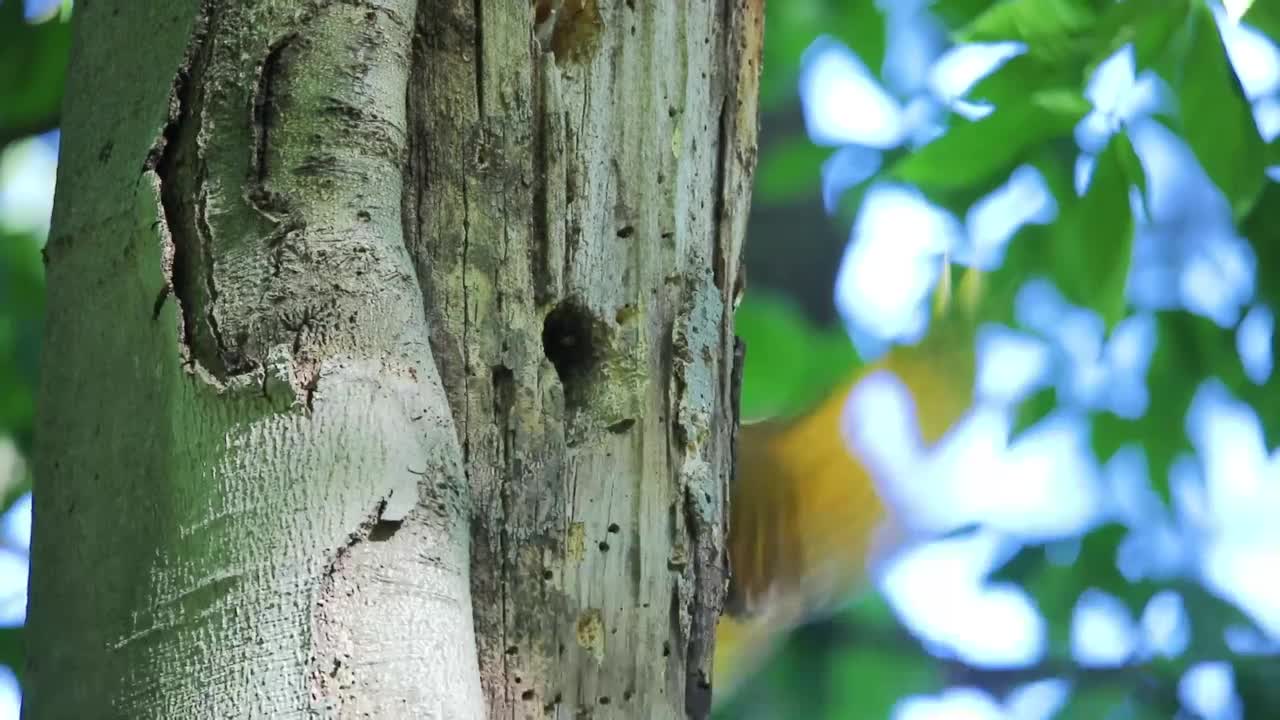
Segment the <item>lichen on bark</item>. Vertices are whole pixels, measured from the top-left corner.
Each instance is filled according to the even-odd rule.
[[[484,692],[496,718],[557,714],[662,717],[705,716],[709,705],[711,636],[724,594],[724,488],[731,466],[733,336],[730,322],[755,149],[755,93],[761,13],[760,3],[723,2],[659,8],[625,1],[534,3],[539,35],[493,0],[445,4],[421,26],[418,64],[427,68],[411,92],[418,229],[410,243],[432,322],[432,345],[459,429],[473,501],[472,581]]]
[[[70,82],[48,275],[51,293],[41,405],[30,624],[44,640],[33,656],[25,703],[33,717],[355,717],[483,717],[472,626],[462,451],[430,350],[424,305],[403,233],[409,63],[418,4],[410,0],[206,0],[200,3],[98,1],[76,9],[77,55]]]
[[[30,628],[40,637],[25,688],[31,716],[241,717],[519,717],[555,714],[678,717],[706,715],[713,620],[723,600],[725,488],[731,462],[732,307],[754,154],[754,85],[758,64],[760,0],[657,6],[620,0],[565,0],[546,27],[500,0],[94,0],[79,8],[48,267],[50,294],[37,452]]]

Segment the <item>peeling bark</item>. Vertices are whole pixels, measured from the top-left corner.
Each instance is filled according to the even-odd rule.
[[[30,624],[33,642],[24,714],[29,717],[658,717],[707,715],[712,635],[726,589],[725,504],[735,422],[732,313],[755,149],[755,85],[759,62],[760,0],[693,3],[659,9],[626,0],[188,0],[94,0],[79,8],[55,215],[47,253],[50,296],[38,437]]]

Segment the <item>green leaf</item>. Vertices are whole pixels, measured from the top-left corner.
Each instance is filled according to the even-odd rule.
[[[1242,20],[1268,35],[1273,41],[1280,42],[1280,6],[1273,0],[1253,0],[1252,4],[1243,16]]]
[[[1250,213],[1240,224],[1240,230],[1249,241],[1258,261],[1259,293],[1260,299],[1270,304],[1273,309],[1280,310],[1280,281],[1276,280],[1280,271],[1280,183],[1271,182],[1266,185],[1260,198]],[[1280,149],[1280,140],[1271,146]]]
[[[1044,109],[1061,116],[1075,118],[1082,118],[1093,110],[1092,106],[1079,91],[1059,87],[1033,92],[1032,97],[1032,102]]]
[[[1249,711],[1257,709],[1271,709],[1280,708],[1280,665],[1274,656],[1265,657],[1236,658],[1233,664],[1237,690],[1248,717],[1254,716]]]
[[[943,22],[946,27],[953,30],[957,30],[966,26],[990,7],[990,0],[934,0],[929,7],[930,11]]]
[[[1079,96],[1083,100],[1081,89],[1084,76],[1082,70],[1063,63],[1048,62],[1041,58],[1027,54],[1021,54],[1010,59],[994,71],[974,84],[967,94],[967,98],[973,101],[983,101],[991,103],[998,107],[1025,103],[1030,91],[1053,95],[1061,89]],[[1040,101],[1048,109],[1052,109],[1053,103],[1049,97]]]
[[[1139,679],[1127,684],[1115,684],[1084,688],[1076,691],[1061,712],[1055,716],[1055,720],[1162,720],[1171,716],[1167,714],[1162,714],[1155,709],[1147,706],[1138,697],[1133,686],[1143,684]]]
[[[1132,582],[1119,571],[1116,561],[1119,547],[1129,531],[1120,524],[1109,523],[1094,529],[1080,539],[1079,551],[1070,563],[1053,562],[1051,545],[1037,545],[1023,549],[992,575],[993,580],[1019,583],[1035,598],[1037,606],[1049,627],[1049,655],[1056,657],[1069,657],[1072,618],[1080,596],[1087,590],[1096,589],[1113,596],[1123,604],[1133,618],[1138,618],[1155,595],[1166,590],[1178,593],[1190,620],[1190,646],[1201,656],[1220,656],[1230,652],[1224,640],[1224,632],[1228,626],[1254,627],[1252,621],[1238,608],[1211,593],[1198,582],[1180,578],[1157,582],[1148,580]]]
[[[1087,589],[1095,588],[1120,596],[1130,608],[1140,608],[1146,598],[1129,598],[1131,587],[1116,567],[1116,552],[1127,531],[1121,525],[1107,524],[1088,533],[1080,541],[1080,548],[1075,560],[1070,565],[1051,562],[1049,545],[1038,545],[1025,548],[991,576],[993,580],[1018,582],[1035,598],[1037,606],[1049,627],[1049,653],[1054,656],[1069,655],[1071,618],[1079,596]]]
[[[1093,445],[1099,457],[1105,458],[1125,444],[1136,443],[1141,445],[1146,455],[1154,488],[1164,499],[1169,497],[1168,471],[1177,456],[1192,449],[1185,431],[1185,419],[1192,397],[1202,382],[1210,377],[1216,378],[1236,397],[1249,403],[1258,415],[1268,447],[1280,446],[1280,372],[1276,372],[1261,386],[1249,381],[1235,347],[1235,330],[1221,328],[1209,319],[1179,311],[1157,313],[1157,342],[1146,379],[1150,402],[1144,417],[1130,422],[1103,413],[1094,418]],[[1273,337],[1273,352],[1278,341]]]
[[[1082,47],[1081,38],[1085,37],[1095,24],[1097,17],[1089,2],[1082,0],[1007,0],[993,4],[956,34],[960,42],[990,42],[1012,40],[1025,42],[1031,55],[1057,61],[1061,61],[1076,55]]]
[[[1096,30],[1097,41],[1094,48],[1095,60],[1100,61],[1126,44],[1132,43],[1134,47],[1135,70],[1139,72],[1152,66],[1159,56],[1163,54],[1173,33],[1184,23],[1194,0],[1126,0],[1125,2],[1113,3],[1104,11]]]
[[[1027,98],[1024,91],[1023,102],[999,106],[990,114],[975,122],[959,121],[943,135],[893,165],[889,171],[889,176],[918,186],[928,194],[962,191],[966,188],[988,184],[1005,175],[1040,146],[1056,138],[1070,136],[1075,125],[1085,114],[1080,106],[1072,107],[1063,101],[1063,94],[1055,91]]]
[[[1049,387],[1040,390],[1030,395],[1019,405],[1011,432],[1011,441],[1019,437],[1025,432],[1050,415],[1058,406],[1057,392],[1055,387]]]
[[[798,412],[808,408],[849,375],[859,364],[851,343],[841,328],[818,329],[814,327],[794,306],[770,294],[749,290],[737,311],[735,319],[736,334],[746,343],[741,405],[742,417],[746,420]]]
[[[27,449],[31,437],[43,315],[44,279],[37,237],[8,233],[0,229],[0,432],[14,437],[22,449]]]
[[[1205,3],[1197,3],[1173,37],[1164,57],[1157,65],[1161,73],[1175,89],[1178,103],[1179,131],[1209,176],[1226,195],[1237,221],[1249,213],[1265,184],[1264,165],[1266,150],[1242,87],[1231,66],[1211,11]]]
[[[11,628],[0,628],[0,664],[9,667],[18,677],[20,682],[25,672],[25,627],[13,627]]]
[[[854,717],[877,718],[893,717],[893,708],[902,699],[911,695],[936,693],[943,689],[944,682],[936,663],[926,655],[887,654],[882,648],[864,646],[851,648],[833,658],[830,671],[834,680],[830,686],[830,707],[843,709],[845,713],[835,712],[825,716],[832,718]]]
[[[1133,150],[1124,134],[1116,133],[1097,159],[1089,187],[1084,197],[1066,208],[1055,225],[1052,252],[1055,261],[1054,278],[1067,299],[1076,304],[1094,309],[1101,314],[1109,328],[1125,315],[1125,290],[1131,256],[1134,222],[1130,209],[1129,190],[1131,183],[1126,168],[1136,164]]]
[[[27,24],[23,18],[23,3],[17,0],[4,0],[0,5],[0,147],[16,138],[45,131],[57,126],[64,85],[70,41],[70,20],[57,18],[38,24]]]
[[[794,0],[790,2],[766,2],[766,36],[760,94],[760,108],[765,111],[780,110],[796,98],[796,82],[803,53],[819,35],[827,34],[846,44],[873,70],[878,69],[883,60],[885,44],[885,29],[883,20],[873,0]]]
[[[786,204],[809,198],[821,191],[821,165],[831,153],[830,149],[816,146],[803,135],[795,135],[771,146],[762,154],[755,181],[753,200],[766,204]]]

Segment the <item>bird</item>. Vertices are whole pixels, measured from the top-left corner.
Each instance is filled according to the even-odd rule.
[[[851,447],[843,421],[850,396],[866,380],[884,371],[893,374],[911,396],[922,441],[935,444],[972,404],[974,308],[980,295],[981,275],[969,270],[954,290],[944,282],[935,293],[933,328],[920,344],[895,346],[882,357],[855,369],[811,408],[794,416],[745,423],[740,427],[734,476],[730,488],[728,550],[731,579],[728,600],[717,624],[712,669],[713,705],[718,706],[762,667],[792,629],[830,615],[871,587],[871,572],[912,540],[909,519],[883,497],[865,459]]]

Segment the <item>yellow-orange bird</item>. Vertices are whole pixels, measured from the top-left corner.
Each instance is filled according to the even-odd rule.
[[[944,297],[932,333],[918,346],[895,348],[879,360],[861,368],[810,411],[794,418],[744,424],[740,434],[736,477],[731,490],[729,549],[732,576],[730,601],[718,624],[713,671],[714,700],[723,700],[762,665],[790,629],[834,609],[867,586],[868,568],[894,546],[902,518],[894,518],[877,493],[870,471],[851,448],[841,421],[851,392],[874,371],[892,372],[910,393],[922,440],[930,444],[937,442],[971,405],[973,372],[971,318],[965,307],[947,305]],[[967,275],[961,289],[977,283],[977,275]]]

